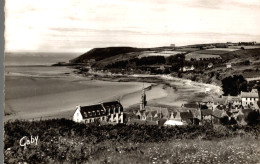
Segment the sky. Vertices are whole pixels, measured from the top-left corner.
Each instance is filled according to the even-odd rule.
[[[6,0],[5,9],[6,15],[5,28],[6,26],[5,37],[6,42],[5,49],[9,52],[85,52],[93,48],[100,47],[119,46],[150,47],[167,46],[171,44],[176,44],[177,46],[201,43],[252,41],[260,42],[260,0],[156,0]]]

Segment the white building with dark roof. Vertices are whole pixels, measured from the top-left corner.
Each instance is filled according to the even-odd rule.
[[[87,106],[76,106],[76,110],[73,116],[73,121],[77,122],[92,123],[90,122],[101,121],[113,123],[123,123],[123,107],[119,101],[112,101],[110,102],[106,102],[99,104]]]
[[[255,105],[253,104],[257,103],[258,100],[259,102],[259,97],[258,92],[241,92],[242,106]]]

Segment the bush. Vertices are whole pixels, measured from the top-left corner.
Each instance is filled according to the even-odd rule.
[[[260,115],[259,111],[251,111],[247,116],[245,120],[247,121],[248,125],[255,125],[260,124]]]

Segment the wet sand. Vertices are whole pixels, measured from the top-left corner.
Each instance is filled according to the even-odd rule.
[[[140,99],[140,95],[143,87],[148,87],[152,84],[136,82],[115,82],[92,80],[90,78],[78,76],[73,74],[72,70],[64,67],[66,74],[63,72],[59,74],[51,72],[49,74],[45,71],[44,76],[41,72],[36,76],[29,73],[21,74],[17,75],[11,71],[6,75],[5,80],[6,85],[5,88],[5,113],[7,114],[4,119],[6,121],[12,119],[28,119],[46,117],[72,117],[76,105],[82,105],[82,106],[94,104],[106,101],[120,100],[120,101],[125,108],[133,104],[139,103]],[[160,98],[167,95],[165,93],[160,91],[160,88],[156,88],[149,93],[149,99]],[[153,93],[157,91],[157,95]]]

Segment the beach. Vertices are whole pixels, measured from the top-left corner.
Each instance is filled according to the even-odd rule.
[[[138,94],[142,91],[143,84],[136,82],[115,82],[91,80],[91,79],[73,75],[72,70],[65,67],[62,67],[68,71],[66,77],[64,74],[56,75],[51,74],[42,76],[39,74],[37,77],[23,74],[18,76],[13,73],[6,74],[5,99],[5,114],[6,112],[5,120],[14,119],[28,119],[44,117],[58,117],[64,113],[72,113],[67,117],[72,117],[72,115],[75,110],[76,105],[86,106],[106,101],[118,100],[126,95],[126,98],[122,98],[122,104],[125,106],[135,103],[136,97],[131,95],[131,93]],[[150,84],[144,84],[146,88]],[[52,66],[48,69],[54,69]]]
[[[114,76],[112,75],[106,79],[93,78],[93,76],[84,76],[76,74],[73,68],[66,67],[50,66],[50,63],[54,63],[54,61],[48,61],[49,64],[38,62],[42,60],[40,56],[37,60],[33,57],[33,61],[26,60],[26,65],[22,62],[18,62],[14,65],[10,60],[6,62],[5,73],[5,114],[4,121],[19,119],[31,119],[66,118],[71,119],[77,105],[84,106],[95,104],[103,102],[116,100],[120,101],[123,106],[125,111],[127,112],[129,107],[133,107],[138,108],[141,98],[142,89],[145,88],[148,105],[155,105],[159,106],[164,105],[170,106],[176,108],[180,108],[182,104],[193,101],[199,101],[203,98],[202,94],[206,97],[205,88],[210,88],[212,94],[217,94],[219,87],[212,85],[194,82],[188,80],[176,78],[166,75],[157,75],[153,76],[147,75],[128,75],[120,77]],[[36,60],[38,65],[32,65]],[[154,79],[152,81],[143,79]],[[8,62],[13,64],[8,65]]]
[[[95,80],[91,78],[77,75],[73,73],[73,69],[65,67],[32,67],[26,68],[25,66],[21,67],[12,67],[6,67],[5,86],[5,115],[4,120],[24,119],[65,118],[72,118],[76,105],[86,106],[107,101],[119,100],[125,109],[129,107],[140,103],[142,89],[145,88],[147,97],[148,105],[152,104],[173,106],[177,108],[189,101],[196,96],[196,94],[203,92],[205,86],[195,85],[185,80],[175,79],[166,79],[161,77],[172,86],[169,86],[163,84],[133,81],[126,82],[110,81]]]

